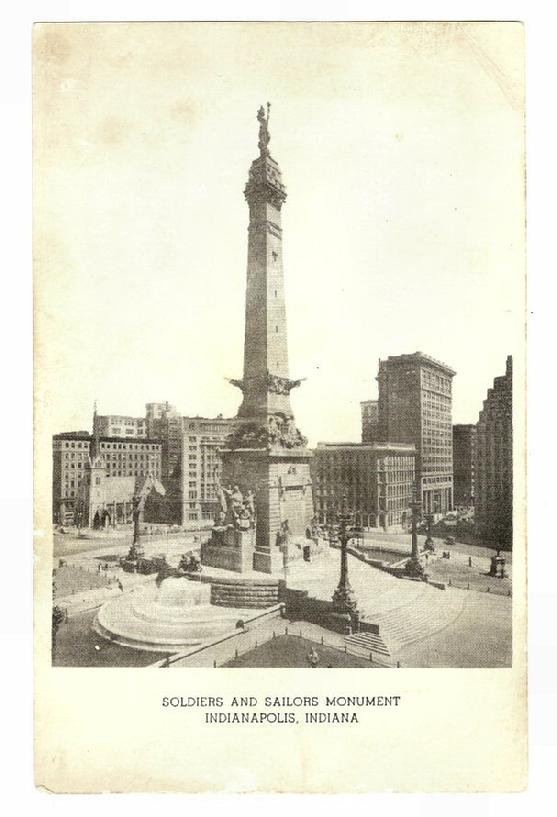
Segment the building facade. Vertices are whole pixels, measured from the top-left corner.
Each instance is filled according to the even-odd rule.
[[[142,438],[147,437],[146,422],[145,418],[116,415],[97,415],[95,412],[94,421],[93,433],[103,437]]]
[[[379,371],[377,379],[379,384],[379,438],[391,442],[413,444],[416,449],[416,478],[420,491],[423,513],[441,515],[453,509],[452,391],[452,379],[455,373],[450,367],[420,352],[392,357],[379,362]]]
[[[160,480],[161,470],[161,441],[144,438],[98,437],[96,475],[102,482],[107,497],[106,504],[111,504],[110,523],[130,521],[131,503],[136,478],[150,475]],[[56,524],[75,524],[81,485],[91,468],[90,453],[95,437],[86,432],[68,432],[53,436],[53,519]]]
[[[453,426],[453,459],[454,503],[455,507],[469,507],[474,505],[475,489],[475,473],[476,437],[477,427],[472,424],[458,424]]]
[[[477,535],[483,539],[505,548],[512,547],[513,475],[512,446],[512,357],[508,356],[505,375],[496,378],[484,401],[477,425],[475,478],[475,526]]]
[[[53,437],[53,459],[52,500],[53,520],[55,524],[65,525],[74,524],[79,489],[83,479],[89,458],[89,451],[91,436],[87,431],[59,433]]]
[[[373,442],[378,439],[379,405],[377,400],[361,401],[361,439],[362,443],[368,443]]]
[[[234,428],[234,419],[219,416],[215,418],[191,417],[183,416],[183,431],[181,439],[181,470],[182,522],[208,521],[215,518],[218,507],[216,486],[220,481],[222,473],[222,460],[219,453],[225,446],[227,438]]]
[[[315,450],[312,465],[312,474],[315,514],[322,523],[329,521],[345,500],[348,508],[356,513],[356,522],[366,527],[388,530],[406,530],[411,518],[411,508],[412,492],[415,480],[415,446],[406,444],[377,442],[369,444],[345,443],[319,443]]]
[[[161,466],[163,479],[178,478],[178,469],[181,463],[182,451],[183,419],[174,406],[167,402],[163,403],[146,403],[146,427],[148,436],[161,440],[162,445]]]

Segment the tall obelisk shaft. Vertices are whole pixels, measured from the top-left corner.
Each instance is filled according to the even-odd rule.
[[[265,423],[270,415],[281,414],[292,417],[289,395],[292,386],[289,377],[286,318],[282,258],[281,208],[286,198],[286,190],[281,178],[280,168],[269,152],[268,118],[261,107],[258,114],[260,156],[252,163],[244,192],[249,208],[247,275],[245,319],[244,373],[243,380],[244,399],[239,411],[239,417]]]

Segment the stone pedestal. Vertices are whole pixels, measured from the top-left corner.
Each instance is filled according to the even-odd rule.
[[[219,568],[241,573],[250,572],[253,568],[255,544],[255,530],[236,530],[231,527],[227,528],[217,527],[213,529],[211,539],[201,546],[201,561],[202,565]]]
[[[273,547],[270,552],[255,551],[253,555],[253,570],[269,574],[278,574],[284,571],[284,554],[278,547]]]
[[[228,449],[221,452],[223,460],[222,485],[237,485],[244,495],[251,489],[255,495],[256,529],[255,548],[252,569],[266,573],[279,573],[283,571],[283,553],[277,546],[277,536],[283,523],[287,521],[291,537],[295,538],[304,537],[313,516],[313,506],[310,467],[311,452],[304,448],[280,449]]]

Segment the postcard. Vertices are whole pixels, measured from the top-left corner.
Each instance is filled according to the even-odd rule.
[[[35,784],[54,792],[224,792],[518,791],[526,785],[525,195],[523,26],[515,22],[295,23],[36,23],[33,36],[35,407]]]

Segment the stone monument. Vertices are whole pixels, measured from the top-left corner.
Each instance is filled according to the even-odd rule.
[[[288,530],[286,558],[299,550],[295,540],[302,541],[313,517],[313,508],[310,466],[311,453],[306,447],[306,440],[296,426],[290,402],[290,391],[302,382],[289,377],[282,255],[281,208],[287,196],[278,164],[269,153],[269,104],[258,111],[260,155],[252,162],[244,192],[249,208],[248,246],[245,322],[244,367],[243,380],[229,380],[244,393],[234,431],[228,438],[224,449],[220,452],[223,460],[222,485],[227,504],[222,504],[219,522],[208,545],[202,551],[202,563],[225,567],[219,557],[218,547],[241,549],[243,555],[236,553],[236,561],[245,571],[252,544],[251,569],[268,573],[283,571],[284,531]]]

